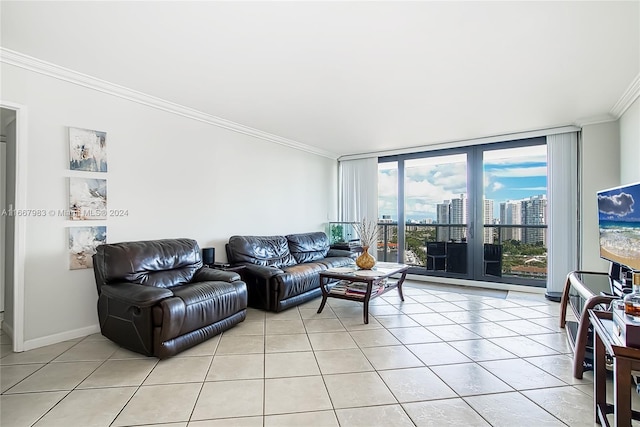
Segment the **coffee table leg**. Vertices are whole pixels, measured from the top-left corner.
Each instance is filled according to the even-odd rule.
[[[326,291],[324,283],[324,280],[321,276],[320,281],[320,286],[322,293],[322,301],[317,312],[317,313],[321,313],[323,310],[327,300],[327,296],[328,292]]]
[[[399,295],[402,301],[404,302],[404,298],[402,290],[402,286],[406,276],[406,272],[403,272],[401,278],[399,279],[397,287]]]
[[[369,303],[368,299],[364,301],[363,313],[364,319],[364,324],[368,324],[369,323],[368,316],[368,307]]]
[[[321,303],[317,312],[317,313],[321,313],[322,312],[324,307],[326,303],[327,297],[323,295]]]
[[[364,324],[368,324],[368,315],[369,301],[370,301],[373,284],[372,282],[367,282],[367,290],[364,296],[363,303],[363,316]]]

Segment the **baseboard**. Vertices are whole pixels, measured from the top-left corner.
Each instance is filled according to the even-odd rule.
[[[440,277],[436,277],[408,274],[405,279],[426,282],[437,284],[459,285],[464,286],[498,290],[509,291],[513,291],[538,294],[545,294],[546,288],[503,283],[487,282]]]
[[[100,332],[100,328],[98,324],[90,326],[60,333],[24,341],[24,351],[58,343],[69,340],[83,337]]]

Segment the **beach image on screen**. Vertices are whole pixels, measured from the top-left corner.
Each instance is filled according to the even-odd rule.
[[[626,266],[634,270],[640,270],[640,183],[636,184],[598,192],[599,225],[600,241],[600,253],[601,257]]]

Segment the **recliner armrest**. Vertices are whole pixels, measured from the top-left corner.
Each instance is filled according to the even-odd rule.
[[[130,305],[140,307],[149,307],[166,298],[173,296],[173,292],[169,289],[142,285],[124,282],[120,283],[115,283],[101,286],[101,294],[111,298],[116,299]]]
[[[278,268],[274,267],[269,267],[251,264],[244,264],[246,269],[249,273],[259,277],[263,279],[267,280],[276,275],[284,273],[284,271]]]
[[[241,278],[239,274],[235,272],[213,269],[214,268],[203,267],[195,273],[192,282],[212,281],[217,281],[232,282],[240,280]]]

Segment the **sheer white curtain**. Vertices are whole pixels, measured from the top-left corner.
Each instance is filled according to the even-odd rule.
[[[566,133],[547,136],[548,198],[548,210],[547,214],[548,222],[547,238],[548,256],[547,297],[551,299],[558,299],[562,291],[567,274],[578,267],[578,234],[577,230],[578,212],[578,177],[577,132]]]
[[[368,220],[377,221],[378,215],[377,209],[378,201],[378,185],[377,181],[378,175],[378,160],[376,156],[372,158],[340,161],[339,168],[339,221],[350,222],[360,222],[365,218]],[[369,252],[372,256],[377,257],[376,248],[369,248]]]

